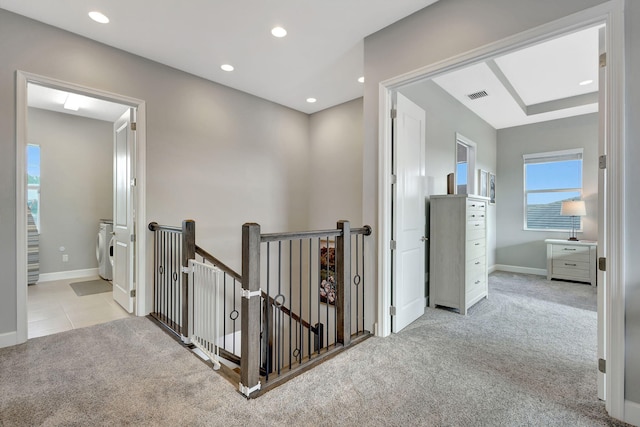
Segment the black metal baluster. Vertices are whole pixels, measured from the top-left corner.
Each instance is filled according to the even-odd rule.
[[[312,317],[312,264],[312,238],[309,238],[309,264],[308,262],[309,270],[309,290],[308,294],[309,310],[309,322],[311,325]],[[307,353],[309,360],[311,357],[311,334],[312,332],[310,327],[307,332],[308,344],[307,342],[308,349],[308,353]]]
[[[291,239],[289,242],[289,298],[292,302],[292,253],[293,249],[292,248],[293,242]],[[289,349],[288,353],[289,357],[289,368],[291,371],[292,365],[291,361],[292,351],[292,318],[291,314],[294,306],[290,304],[291,307],[289,315]]]

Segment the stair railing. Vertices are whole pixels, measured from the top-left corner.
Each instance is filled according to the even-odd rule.
[[[195,244],[195,221],[185,219],[181,227],[162,226],[152,221],[148,228],[154,232],[154,309],[151,316],[176,333],[185,344],[194,345],[210,356],[215,367],[219,367],[218,356],[240,366],[239,372],[227,369],[227,377],[239,384],[239,391],[248,397],[256,397],[258,391],[274,387],[369,335],[365,328],[365,293],[364,266],[365,236],[372,234],[369,226],[352,230],[348,221],[339,221],[336,229],[293,233],[261,234],[259,224],[243,225],[242,276]],[[194,297],[211,301],[193,301]]]
[[[337,229],[291,233],[261,234],[259,224],[250,223],[243,226],[242,323],[242,355],[240,392],[250,398],[262,390],[273,387],[338,351],[350,346],[354,337],[369,337],[369,332],[365,331],[364,306],[364,236],[371,234],[371,227],[351,229],[349,221],[338,221]],[[295,312],[306,320],[305,328],[291,316],[284,318],[286,312]],[[264,294],[268,295],[269,304],[261,304]]]

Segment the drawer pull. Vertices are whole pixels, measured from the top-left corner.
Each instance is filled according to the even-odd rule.
[[[474,265],[478,265],[481,263],[478,261],[474,263],[476,264]]]
[[[478,223],[475,224],[476,228],[477,227],[481,225]]]
[[[477,284],[482,283],[480,282],[482,281],[478,280],[474,282],[476,283],[474,284]]]
[[[481,244],[479,243],[475,243],[475,246],[479,246]]]
[[[564,263],[565,266],[571,266],[575,267],[578,265],[574,263]]]
[[[562,250],[569,251],[576,251],[576,248],[565,248]]]

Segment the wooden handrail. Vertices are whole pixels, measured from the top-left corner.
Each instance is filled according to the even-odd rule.
[[[236,272],[207,251],[196,245],[196,254],[201,256],[205,259],[224,272],[229,275],[237,281],[241,283],[242,282],[242,278],[240,274]]]
[[[289,316],[294,320],[298,322],[303,326],[310,330],[314,333],[316,333],[316,328],[286,307],[282,305],[280,306],[276,305],[273,297],[267,295],[264,291],[261,291],[263,299],[268,299],[269,303]]]

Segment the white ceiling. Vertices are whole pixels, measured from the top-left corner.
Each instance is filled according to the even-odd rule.
[[[593,27],[523,49],[512,53],[434,78],[436,83],[492,126],[497,129],[585,114],[598,111],[597,97],[598,85],[598,35],[599,27]],[[486,91],[488,96],[472,100],[467,96],[481,91]],[[591,84],[579,85],[586,80],[592,80]]]
[[[173,67],[306,113],[312,113],[363,96],[363,85],[356,80],[363,75],[363,38],[431,4],[437,0],[241,0],[192,0],[179,2],[174,0],[75,0],[56,1],[45,0],[0,0],[0,8],[8,10]],[[97,24],[86,15],[93,10],[99,10],[110,18],[110,24]],[[280,39],[273,37],[269,31],[278,24],[288,30],[288,35]],[[236,67],[233,72],[221,71],[220,66],[227,63]],[[318,101],[313,104],[305,102],[310,96]]]
[[[66,92],[29,83],[27,92],[28,96],[28,105],[32,107],[101,120],[115,122],[130,107],[123,105],[114,103],[107,101],[75,94],[72,95]],[[73,96],[79,107],[77,111],[70,110],[64,108],[64,104],[69,96]]]

